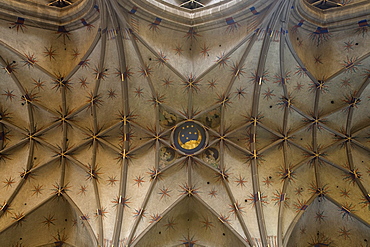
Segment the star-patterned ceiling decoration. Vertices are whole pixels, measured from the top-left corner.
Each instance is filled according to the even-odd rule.
[[[5,35],[0,36],[0,182],[0,243],[5,246],[309,246],[367,246],[370,239],[370,192],[369,97],[370,68],[368,22],[365,15],[346,16],[347,12],[340,12],[342,22],[333,26],[310,22],[307,1],[243,1],[212,16],[207,12],[221,1],[195,10],[207,21],[201,22],[197,19],[176,18],[176,13],[159,11],[148,2],[146,8],[141,0],[123,1],[74,1],[88,7],[80,11],[78,19],[71,19],[62,25],[52,24],[53,16],[38,18],[36,12],[30,16],[19,6],[12,6],[12,15],[1,12],[0,28]],[[341,9],[369,6],[369,2],[353,1],[345,2]]]

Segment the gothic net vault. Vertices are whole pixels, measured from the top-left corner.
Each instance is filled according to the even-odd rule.
[[[0,1],[0,246],[213,246],[370,246],[370,113],[369,0],[310,1],[306,0],[228,0],[188,1],[166,0],[93,0],[59,1],[34,0]]]

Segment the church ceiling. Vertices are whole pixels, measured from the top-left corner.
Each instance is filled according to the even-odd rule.
[[[192,10],[183,10],[180,1],[70,1],[70,6],[46,6],[52,1],[39,1],[32,14],[23,11],[23,6],[1,1],[0,29],[0,129],[0,244],[4,246],[367,246],[370,239],[370,147],[369,140],[370,58],[369,23],[365,15],[355,15],[346,8],[368,8],[370,4],[359,1],[327,1],[341,4],[340,24],[319,25],[309,20],[309,16],[326,15],[321,24],[337,15],[329,9],[323,12],[311,1],[197,1],[206,5]],[[231,6],[212,14],[223,3]],[[159,10],[162,5],[170,6],[167,12]],[[55,13],[59,13],[61,20],[58,24]]]

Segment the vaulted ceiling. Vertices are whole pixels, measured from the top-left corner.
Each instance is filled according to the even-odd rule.
[[[361,0],[321,1],[292,0],[232,1],[211,0],[207,1],[141,0],[12,1],[0,0],[0,91],[0,246],[336,246],[370,246],[370,164],[369,123],[370,75],[369,2]]]

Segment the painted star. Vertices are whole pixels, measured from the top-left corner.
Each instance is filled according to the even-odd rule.
[[[54,50],[52,46],[48,47],[50,48],[44,47],[45,48],[44,55],[45,53],[45,57],[49,57],[50,62],[52,58],[53,59],[55,60],[55,56],[57,55],[55,48]]]
[[[346,229],[346,227],[342,227],[344,228],[339,228],[339,236],[344,238],[344,240],[350,239],[351,232],[350,234],[351,229]]]
[[[77,224],[77,219],[73,219],[72,222],[72,227],[75,227]]]
[[[170,194],[168,194],[172,191],[167,188],[163,187],[158,194],[162,195],[161,196],[160,200],[161,199],[163,199],[161,198],[168,196],[166,197],[170,197]]]
[[[323,221],[325,221],[325,217],[327,216],[324,215],[324,211],[318,211],[316,214],[315,218],[317,222],[318,221],[320,223]]]
[[[157,106],[164,103],[166,98],[165,95],[160,95],[157,93],[156,95],[151,97],[151,99],[147,100],[153,103],[152,104],[152,105]]]
[[[81,195],[83,194],[84,196],[87,190],[87,186],[82,186],[81,184],[78,194],[82,194]]]
[[[67,242],[68,236],[64,231],[62,232],[59,231],[61,230],[57,230],[57,234],[53,236],[53,237],[55,241],[54,243],[62,244],[65,243],[66,240]]]
[[[225,216],[227,215],[219,214],[221,215],[217,218],[223,223],[231,224],[230,223],[229,217],[231,216]]]
[[[163,217],[161,215],[157,214],[153,214],[149,217],[151,217],[151,221],[150,219],[149,223],[153,223],[158,221]]]
[[[139,217],[141,214],[142,217],[146,217],[146,215],[144,214],[146,214],[145,210],[144,210],[140,208],[138,209],[134,209],[135,212],[133,212],[134,216],[132,217]]]
[[[36,81],[37,80],[33,79],[34,83],[33,84],[35,85],[34,89],[36,89],[37,87],[38,90],[43,89],[44,91],[44,84],[45,82],[40,80],[40,79]]]
[[[9,91],[11,90],[7,90],[5,91],[4,89],[4,93],[2,95],[6,96],[6,100],[10,99],[11,102],[12,100],[16,95],[13,94],[13,91],[15,90]]]
[[[272,181],[270,177],[266,177],[266,179],[265,177],[263,182],[268,188],[271,184],[272,185],[273,182]]]
[[[163,225],[167,227],[166,228],[167,230],[172,229],[174,230],[175,228],[174,227],[176,224],[173,218],[167,220],[167,224]]]
[[[224,106],[228,106],[233,103],[231,101],[230,99],[230,95],[220,94],[221,95],[217,94],[217,99],[216,103],[221,105]]]
[[[36,194],[36,195],[41,194],[43,193],[40,191],[44,190],[42,189],[43,185],[40,186],[39,183],[36,187],[36,185],[34,185],[34,189],[31,191],[35,192],[32,194],[32,196]]]
[[[93,167],[93,166],[89,164],[88,166],[89,170],[85,173],[87,173],[86,176],[86,180],[91,180],[95,179],[98,183],[99,181],[100,177],[101,179],[100,175],[104,173],[101,173],[100,170],[102,169],[97,166]]]
[[[258,74],[257,70],[253,71],[255,72],[250,72],[251,74],[250,78],[250,82],[255,83],[259,83],[257,84],[262,85],[262,83],[267,83],[265,82],[269,81],[269,74],[268,70],[265,70],[261,73],[263,74]],[[279,76],[280,84],[281,82],[281,76]],[[289,76],[285,78],[289,80]],[[275,74],[275,78],[276,80],[276,76]]]
[[[289,207],[288,200],[291,199],[287,197],[286,194],[287,193],[284,193],[280,190],[276,190],[273,194],[273,198],[270,200],[275,202],[274,205],[279,205],[283,204],[285,207]]]
[[[9,177],[8,179],[4,179],[6,180],[2,183],[6,184],[3,186],[7,188],[12,187],[12,184],[16,183],[15,182],[14,180],[16,179]]]
[[[211,79],[213,80],[207,82],[208,84],[208,88],[213,90],[214,87],[215,89],[217,84],[215,79]]]
[[[306,203],[308,203],[304,200],[300,200],[298,199],[296,203],[295,202],[293,206],[295,207],[296,211],[297,212],[306,210],[308,206]]]
[[[183,50],[181,45],[177,45],[175,49],[172,49],[176,52],[175,55],[177,55],[181,56],[183,51]]]
[[[237,213],[238,211],[241,214],[245,212],[241,209],[245,208],[240,206],[242,205],[236,201],[234,204],[229,204],[230,210],[229,212],[235,215],[235,218]]]
[[[209,56],[209,53],[207,53],[211,50],[210,49],[205,43],[202,48],[201,46],[201,51],[200,52],[203,56],[204,57]]]
[[[124,80],[128,80],[133,76],[134,72],[131,71],[131,67],[130,69],[127,65],[126,68],[126,69],[124,73],[123,74]]]
[[[199,87],[201,79],[197,79],[197,77],[191,73],[191,74],[187,76],[187,80],[185,81],[183,81],[184,88],[187,90],[191,90],[195,92],[197,92],[201,89]]]
[[[196,37],[200,37],[202,35],[199,35],[196,31],[194,27],[190,27],[188,31],[184,37],[188,38],[186,39],[194,40],[192,39],[197,40]],[[194,0],[190,0],[192,1]]]
[[[351,83],[351,82],[350,78],[345,78],[341,80],[341,87],[350,87]]]
[[[23,67],[24,66],[28,66],[28,68],[29,68],[33,67],[36,62],[37,64],[36,56],[35,58],[34,54],[24,54],[26,58],[27,59],[23,61],[24,63]]]
[[[341,189],[340,192],[340,196],[342,197],[349,198],[350,196],[350,190],[345,189]]]
[[[144,177],[140,176],[135,176],[137,177],[133,180],[135,181],[134,185],[138,185],[138,187],[142,185],[143,182],[145,182],[144,179]]]
[[[284,85],[288,84],[291,79],[291,71],[286,71],[285,73],[281,74],[275,74],[273,83],[276,83],[280,85]]]
[[[151,69],[150,66],[145,65],[139,68],[141,69],[137,72],[139,72],[141,76],[148,77],[153,73],[152,67]]]
[[[344,42],[345,46],[344,44],[344,49],[349,52],[351,50],[353,50],[354,42],[355,41],[347,41],[349,42]]]
[[[188,196],[191,196],[199,193],[199,188],[195,188],[197,187],[194,185],[191,186],[186,183],[187,184],[185,184],[181,186],[179,184],[179,186],[182,190],[178,192],[182,192],[180,193]]]
[[[134,96],[137,96],[139,98],[143,96],[144,92],[143,93],[143,88],[141,88],[140,85],[137,89],[136,87],[134,92],[136,95]]]
[[[125,207],[126,207],[130,208],[128,204],[128,203],[132,203],[128,200],[130,200],[130,198],[120,197],[122,196],[118,196],[112,201],[111,202],[115,205],[113,205],[114,207],[120,204],[124,206]]]
[[[264,98],[264,99],[268,99],[266,100],[272,99],[273,96],[277,96],[274,94],[273,95],[274,90],[270,90],[270,88],[267,89],[269,90],[265,90],[264,94],[263,92]]]
[[[91,59],[87,59],[85,60],[81,60],[78,65],[82,67],[83,68],[88,68],[90,64],[89,61]]]
[[[352,213],[358,210],[355,210],[355,205],[351,204],[353,203],[347,203],[347,202],[342,205],[342,206],[339,211],[340,211],[342,218],[342,219],[346,218],[347,220],[352,217],[351,214]]]
[[[296,72],[293,74],[300,76],[298,77],[303,77],[307,76],[306,72],[307,72],[306,68],[300,67],[302,66],[297,65],[296,68]]]
[[[72,86],[72,82],[71,84],[70,80],[64,80],[64,76],[60,75],[58,75],[56,80],[55,78],[54,81],[51,83],[54,84],[53,88],[51,89],[62,90],[60,89],[65,88],[71,90]]]
[[[89,221],[90,220],[90,216],[88,214],[84,214],[80,216],[80,220],[85,221]]]
[[[87,88],[87,84],[90,84],[87,82],[87,78],[85,77],[81,77],[83,78],[79,78],[80,87],[83,88],[81,87],[86,88]]]
[[[173,81],[171,80],[169,79],[171,78],[166,78],[162,80],[163,84],[163,86],[167,87],[166,88],[172,85]]]
[[[73,60],[77,59],[77,57],[81,54],[77,48],[75,49],[73,49],[73,53],[72,54]]]
[[[59,197],[60,196],[61,196],[66,192],[71,191],[68,189],[72,187],[67,185],[69,184],[68,183],[63,186],[62,186],[57,183],[53,184],[54,189],[51,190],[54,191],[50,194],[53,194]]]
[[[319,56],[314,56],[315,62],[315,64],[323,64],[321,55],[317,55]]]
[[[245,183],[248,181],[243,177],[242,179],[241,175],[238,176],[240,177],[235,179],[238,179],[233,182],[237,183],[237,186],[243,187],[244,186],[245,188]]]
[[[25,218],[26,218],[24,213],[22,212],[18,213],[14,213],[12,217],[11,218],[15,221],[17,226],[19,225],[20,227],[22,224],[25,220]]]
[[[256,204],[259,200],[260,201],[262,205],[270,204],[267,201],[267,195],[265,195],[262,193],[256,193],[254,194],[250,194],[249,197],[249,201],[251,202],[249,202],[254,208]]]
[[[303,191],[303,188],[296,188],[295,190],[295,194],[299,196],[301,196]]]
[[[217,195],[217,190],[214,189],[214,188],[207,194],[210,195],[212,197],[216,197]]]
[[[357,63],[358,59],[357,57],[349,57],[347,56],[345,61],[344,59],[342,65],[345,70],[345,73],[352,73],[357,72],[359,68],[357,67],[361,66],[361,63]]]
[[[85,97],[89,99],[85,102],[89,104],[88,109],[90,109],[93,105],[94,107],[94,105],[98,107],[101,106],[104,101],[101,100],[101,98],[100,94],[96,95],[95,96],[92,92],[87,94],[89,95]]]
[[[105,79],[108,75],[107,71],[109,70],[105,68],[103,68],[101,69],[97,67],[94,67],[96,68],[92,70],[94,71],[93,74],[95,75],[95,79],[98,80],[102,79],[105,80]]]
[[[214,227],[213,223],[211,221],[210,222],[208,218],[206,218],[202,221],[199,222],[203,224],[203,227],[207,230],[212,228],[210,227]]]
[[[156,61],[158,66],[163,65],[169,60],[165,54],[164,54],[161,50],[158,54],[159,57],[155,58],[155,62]]]
[[[48,226],[49,229],[50,225],[55,225],[54,221],[56,220],[54,217],[54,215],[48,215],[46,218],[44,215],[44,219],[46,219],[40,223],[44,223],[43,224]]]
[[[245,95],[246,94],[245,90],[247,89],[245,88],[240,88],[242,87],[238,88],[237,87],[237,91],[235,93],[239,100],[240,100],[241,97],[245,98],[244,94]]]
[[[215,56],[217,57],[216,63],[219,65],[219,69],[222,65],[224,67],[225,65],[228,66],[228,61],[230,58],[231,57],[227,57],[226,58],[225,53],[223,53],[219,56]]]
[[[298,82],[297,83],[297,84],[294,89],[294,90],[299,91],[303,88],[304,85]]]
[[[184,239],[179,241],[183,242],[181,243],[187,247],[194,247],[195,243],[199,240],[194,240],[194,236],[190,238],[189,235],[188,237],[184,237]]]
[[[108,98],[112,99],[115,98],[116,98],[117,93],[116,95],[115,90],[111,89],[109,90],[108,91]]]
[[[106,208],[99,208],[101,209],[97,209],[95,213],[95,215],[96,217],[101,216],[102,217],[106,217],[106,215],[108,212],[107,213]]]
[[[236,64],[233,63],[231,70],[233,75],[239,79],[240,79],[240,76],[246,73],[245,70],[245,69],[244,65],[240,66],[237,62]]]
[[[10,25],[13,25],[9,28],[16,28],[18,34],[19,28],[23,33],[24,31],[23,27],[24,28],[26,29],[28,27],[24,24],[24,20],[22,17],[23,21],[21,21],[19,17],[18,17],[17,21],[10,23]]]
[[[116,176],[111,176],[113,177],[108,177],[109,179],[105,181],[108,181],[108,184],[112,186],[115,185],[118,180],[117,181]]]

